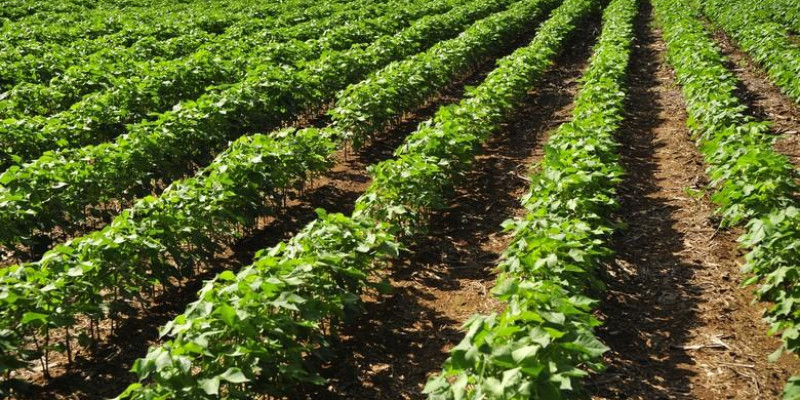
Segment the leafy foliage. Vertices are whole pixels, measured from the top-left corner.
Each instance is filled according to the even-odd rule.
[[[740,239],[741,244],[749,251],[743,271],[754,274],[746,283],[760,283],[757,293],[760,299],[774,304],[766,312],[767,320],[772,324],[771,333],[781,333],[783,345],[774,356],[779,356],[783,350],[798,352],[800,348],[800,276],[797,269],[800,262],[800,214],[796,195],[800,190],[797,172],[786,157],[778,154],[771,148],[775,137],[769,136],[769,124],[755,121],[743,113],[746,108],[735,95],[737,80],[725,67],[724,59],[699,20],[692,13],[684,11],[693,9],[683,0],[659,0],[654,2],[657,19],[668,45],[668,60],[675,70],[683,91],[689,115],[689,125],[709,166],[707,171],[712,180],[711,185],[715,192],[711,199],[719,205],[723,226],[746,225],[746,232]]]
[[[35,161],[21,167],[13,166],[0,175],[0,224],[6,227],[0,234],[0,244],[9,245],[27,237],[36,229],[46,230],[58,225],[70,231],[84,220],[87,206],[149,193],[153,184],[159,180],[167,181],[181,176],[196,163],[206,160],[246,129],[262,129],[276,126],[299,113],[322,105],[340,90],[392,61],[415,53],[457,33],[472,22],[508,5],[511,0],[489,0],[465,4],[443,14],[424,17],[393,36],[386,35],[369,45],[357,45],[347,50],[326,52],[318,59],[294,66],[258,65],[240,82],[211,90],[195,101],[182,102],[171,111],[161,114],[158,119],[129,126],[128,132],[111,143],[46,153]],[[445,6],[449,0],[438,2],[428,2],[413,10],[409,8],[405,13],[430,14]],[[341,41],[353,40],[348,36]]]
[[[18,366],[28,358],[25,349],[39,337],[47,336],[50,329],[71,328],[79,335],[91,336],[90,332],[78,331],[77,317],[84,315],[95,320],[134,312],[130,302],[139,300],[154,283],[171,284],[171,279],[193,275],[193,260],[209,257],[219,250],[219,238],[227,238],[242,225],[252,225],[258,216],[272,215],[283,206],[282,197],[286,190],[302,185],[311,174],[323,171],[330,165],[327,158],[335,146],[327,136],[315,130],[296,132],[289,130],[270,135],[255,135],[242,137],[196,177],[177,182],[166,189],[160,197],[144,197],[130,209],[124,211],[103,229],[58,246],[49,252],[38,262],[15,266],[0,271],[0,331],[5,332],[0,372]],[[36,319],[25,318],[36,314]]]
[[[112,39],[107,36],[92,40],[99,42],[96,51],[83,55],[81,62],[70,66],[47,82],[22,82],[9,89],[0,102],[0,118],[13,117],[19,119],[36,115],[48,115],[65,109],[85,95],[95,91],[110,90],[134,78],[143,79],[166,68],[176,70],[177,64],[189,63],[187,71],[192,71],[191,64],[196,55],[180,59],[202,50],[214,54],[221,60],[230,58],[243,51],[243,42],[252,41],[251,47],[257,46],[265,40],[306,40],[320,35],[331,26],[330,18],[341,18],[340,23],[351,21],[358,12],[335,2],[327,2],[313,6],[308,0],[296,0],[283,3],[280,9],[272,10],[274,14],[262,19],[255,19],[263,24],[269,24],[267,29],[255,30],[253,19],[240,20],[226,27],[224,33],[219,34],[193,29],[174,37],[160,38],[162,31],[155,31],[150,35],[143,36],[138,32],[127,31]],[[26,45],[14,44],[14,49],[19,53]],[[143,24],[151,29],[164,28],[159,25]],[[372,6],[368,3],[353,2],[353,5]],[[232,13],[238,10],[235,4],[230,4]],[[375,7],[364,7],[364,14]],[[176,78],[168,78],[162,82],[169,82]],[[85,45],[79,42],[70,47]],[[300,25],[299,30],[292,25]],[[164,86],[178,86],[174,84]]]
[[[615,227],[610,215],[617,207],[615,187],[620,182],[623,171],[619,165],[614,136],[623,117],[624,86],[633,37],[633,20],[637,12],[637,2],[633,0],[613,0],[605,11],[603,29],[589,67],[584,76],[571,122],[561,126],[548,142],[540,170],[533,175],[530,190],[523,200],[527,213],[523,218],[507,221],[504,227],[514,234],[500,266],[501,275],[493,293],[507,304],[502,314],[476,315],[465,324],[466,336],[452,351],[441,374],[431,378],[424,389],[431,399],[558,399],[568,397],[577,390],[587,371],[601,369],[600,357],[607,349],[591,332],[598,322],[590,312],[595,301],[587,297],[587,292],[603,287],[595,272],[611,253],[606,240]]]
[[[784,400],[795,400],[800,399],[800,377],[792,377],[789,381],[785,388],[783,395]]]
[[[761,2],[755,5],[763,7],[772,19],[781,23],[796,34],[800,33],[800,8],[794,0],[771,0],[767,1]]]
[[[299,361],[307,353],[327,344],[317,321],[332,319],[331,333],[335,335],[335,322],[343,318],[338,307],[317,306],[306,308],[307,297],[295,303],[293,321],[309,328],[306,334],[292,329],[285,342],[270,339],[284,331],[272,328],[282,320],[282,310],[274,311],[264,296],[275,296],[275,292],[259,282],[278,282],[283,278],[273,271],[261,267],[263,258],[258,258],[253,266],[239,273],[235,284],[227,284],[221,275],[201,293],[201,300],[167,326],[164,333],[171,338],[162,345],[151,348],[147,356],[137,362],[134,369],[142,381],[130,386],[121,398],[145,399],[167,397],[213,398],[218,392],[232,398],[248,398],[254,391],[280,395],[297,382],[322,382]],[[394,238],[396,233],[412,234],[424,228],[424,220],[411,213],[393,214],[387,219],[383,207],[395,210],[420,208],[417,198],[443,198],[455,182],[454,178],[470,164],[472,158],[464,152],[450,152],[446,146],[417,146],[425,135],[435,130],[455,140],[461,135],[471,142],[470,153],[474,155],[485,136],[474,134],[479,131],[489,133],[495,130],[553,58],[554,50],[537,56],[543,44],[558,47],[563,38],[540,39],[538,45],[518,51],[499,63],[499,67],[459,105],[442,109],[433,120],[421,127],[398,152],[398,160],[409,157],[424,160],[418,167],[423,171],[436,170],[438,185],[417,187],[419,173],[415,171],[386,169],[393,161],[381,162],[373,171],[375,178],[368,192],[358,200],[353,216],[347,220],[359,226],[358,237],[379,237],[385,252],[372,252],[373,245],[352,246],[346,251],[336,252],[335,261],[342,260],[340,267],[367,275],[377,270],[372,261],[393,256],[399,246]],[[266,253],[279,258],[270,258],[270,265],[302,264],[312,273],[317,267],[315,261],[330,253],[326,244],[309,242],[299,251],[285,251],[287,244],[280,245]],[[234,325],[208,321],[209,315],[216,317],[213,311],[224,305],[232,305],[226,316],[240,315],[240,296],[252,296],[253,302],[261,307],[259,316],[243,324],[237,319]],[[408,188],[417,188],[419,196],[397,197],[393,192],[379,188],[389,182]],[[233,384],[220,377],[232,369],[243,374],[245,382]],[[313,223],[289,243],[290,247],[307,232],[327,223],[323,214],[323,221]],[[364,287],[339,285],[341,289],[357,294]],[[480,111],[481,119],[468,118],[467,111]],[[301,288],[316,291],[317,284],[304,282]],[[492,93],[503,93],[501,101],[493,101]],[[217,299],[207,293],[224,293],[225,297]],[[247,275],[255,284],[238,280]],[[540,60],[532,66],[526,63],[535,57]],[[325,300],[329,297],[316,295],[309,298]],[[321,316],[318,309],[333,311]],[[294,358],[285,354],[296,349]],[[357,304],[357,295],[349,295]],[[245,310],[245,317],[255,315]],[[426,161],[435,167],[425,168]],[[375,280],[363,279],[362,284]],[[204,339],[213,338],[213,344]],[[322,269],[323,278],[328,274]]]
[[[496,129],[498,125],[526,94],[526,90],[541,76],[561,47],[565,38],[591,7],[592,1],[570,1],[558,8],[542,26],[531,44],[500,60],[497,69],[488,76],[483,84],[471,91],[468,98],[458,104],[440,109],[433,120],[422,124],[397,151],[397,158],[378,164],[371,169],[376,183],[370,187],[362,198],[364,212],[377,219],[388,221],[398,220],[397,225],[405,225],[424,217],[424,209],[440,207],[450,187],[449,183],[467,167],[474,156],[477,146]]]
[[[106,5],[89,10],[66,11],[62,14],[38,13],[32,17],[3,25],[0,36],[0,85],[5,87],[25,82],[32,83],[45,83],[74,65],[79,64],[96,53],[103,53],[132,46],[142,52],[131,55],[145,57],[149,54],[157,57],[158,53],[149,51],[158,49],[158,41],[168,41],[184,35],[205,34],[213,35],[241,22],[278,11],[282,8],[273,4],[254,4],[242,1],[179,2],[156,1],[136,7],[128,8],[121,12],[120,7]],[[37,2],[25,2],[29,8],[38,3],[42,11],[50,7]],[[8,2],[3,2],[4,10]]]
[[[703,2],[703,11],[713,22],[722,28],[757,62],[766,68],[770,78],[785,94],[800,104],[800,44],[792,39],[784,26],[772,21],[770,13],[762,9],[763,5],[754,5],[752,1],[732,0],[711,0]],[[800,13],[800,7],[795,3],[793,7],[795,14]]]
[[[373,41],[383,35],[394,33],[430,12],[443,12],[453,7],[446,2],[441,2],[431,10],[402,1],[344,10],[331,14],[337,7],[316,7],[320,10],[290,13],[275,21],[275,28],[244,34],[237,29],[208,41],[195,52],[185,57],[157,62],[149,61],[136,63],[130,62],[130,56],[101,54],[104,64],[93,63],[71,68],[42,88],[26,85],[12,89],[4,103],[14,105],[17,88],[34,97],[32,107],[47,108],[48,99],[54,99],[64,107],[88,92],[93,92],[65,111],[51,116],[8,118],[0,124],[0,151],[1,167],[38,157],[45,151],[84,146],[110,140],[126,131],[126,125],[155,118],[157,114],[168,110],[182,100],[194,99],[204,93],[209,86],[231,84],[243,79],[247,71],[267,65],[291,65],[316,59],[328,51],[344,50],[355,44]],[[297,24],[298,15],[304,13],[321,13],[327,16]]]
[[[337,129],[341,130],[345,138],[359,145],[400,115],[397,111],[414,107],[421,104],[437,91],[474,66],[477,60],[485,58],[504,43],[513,40],[538,22],[556,3],[549,1],[524,1],[506,11],[498,13],[480,21],[452,40],[439,42],[428,50],[402,61],[394,62],[369,78],[350,86],[341,93],[335,107],[330,111]]]
[[[321,383],[321,378],[304,367],[303,358],[307,353],[328,344],[323,322],[335,323],[359,307],[361,291],[376,285],[368,279],[381,264],[377,261],[397,254],[397,245],[381,224],[367,219],[351,219],[339,214],[328,215],[320,210],[320,219],[313,222],[287,242],[260,253],[253,264],[238,273],[226,272],[219,275],[200,291],[199,300],[191,304],[184,313],[162,328],[162,334],[171,337],[165,344],[150,349],[147,356],[134,363],[134,371],[143,379],[149,379],[151,384],[132,384],[119,398],[138,399],[171,398],[213,399],[222,394],[228,398],[251,398],[254,391],[288,395],[295,384],[302,382]]]

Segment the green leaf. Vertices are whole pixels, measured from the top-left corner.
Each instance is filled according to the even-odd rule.
[[[235,273],[229,270],[226,270],[219,274],[219,279],[223,281],[231,281],[235,280]]]
[[[36,321],[47,322],[48,318],[48,316],[49,315],[35,312],[26,312],[23,316],[21,320],[22,325],[23,324],[27,324],[31,322]]]
[[[200,381],[200,387],[205,393],[209,395],[216,396],[219,394],[220,378],[221,377],[217,376],[212,378],[203,380]]]
[[[231,383],[242,383],[250,381],[243,373],[239,368],[232,367],[227,370],[221,375],[220,374],[220,379]]]
[[[215,309],[214,314],[218,315],[226,324],[230,326],[234,326],[236,318],[236,312],[234,308],[229,305],[225,304],[221,304]]]

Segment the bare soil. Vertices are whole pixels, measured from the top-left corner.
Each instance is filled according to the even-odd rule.
[[[800,370],[800,360],[786,355],[777,364],[768,363],[767,356],[780,345],[777,339],[766,335],[768,327],[761,319],[763,304],[752,304],[751,288],[739,288],[744,276],[738,272],[742,259],[736,240],[739,231],[718,230],[718,219],[704,189],[706,184],[702,159],[689,138],[683,99],[672,72],[663,60],[665,45],[658,31],[651,27],[650,6],[646,3],[638,25],[638,40],[634,55],[627,108],[628,118],[620,134],[622,160],[628,175],[619,192],[622,208],[618,217],[629,226],[614,238],[616,258],[607,271],[608,290],[599,313],[605,324],[599,331],[600,338],[612,349],[606,356],[608,370],[591,378],[588,388],[595,399],[777,399],[788,377]]]

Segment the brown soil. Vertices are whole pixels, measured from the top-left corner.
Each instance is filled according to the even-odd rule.
[[[587,62],[591,47],[598,21],[591,21],[568,45],[569,49],[526,100],[509,125],[489,141],[446,209],[433,213],[427,234],[409,247],[409,252],[394,264],[389,277],[394,289],[392,295],[369,299],[366,313],[354,323],[345,328],[334,358],[324,368],[322,373],[330,380],[326,388],[308,388],[294,398],[322,399],[419,399],[428,376],[439,371],[451,348],[464,337],[460,327],[472,314],[496,311],[502,306],[488,293],[494,283],[494,269],[510,238],[500,226],[504,220],[525,213],[519,201],[528,188],[527,170],[542,158],[542,145],[550,131],[569,119],[580,76]]]
[[[742,259],[735,240],[739,232],[719,230],[713,207],[705,193],[704,163],[692,143],[685,125],[686,115],[682,96],[671,71],[663,60],[665,45],[658,31],[646,28],[650,21],[650,5],[644,5],[644,13],[638,22],[638,44],[634,53],[628,105],[629,117],[620,134],[622,160],[628,175],[619,192],[622,207],[618,217],[629,226],[613,239],[617,257],[607,270],[608,289],[599,314],[605,323],[598,335],[612,350],[606,355],[607,371],[592,377],[587,386],[595,399],[776,399],[792,372],[800,371],[800,361],[787,355],[774,365],[766,357],[779,346],[779,340],[766,335],[768,327],[761,319],[762,304],[752,304],[751,290],[738,287],[744,277],[738,271]]]
[[[775,150],[787,156],[796,166],[800,167],[800,106],[782,93],[778,87],[771,83],[766,72],[736,46],[724,32],[716,30],[714,35],[724,54],[732,61],[729,66],[741,83],[738,95],[749,107],[748,111],[757,119],[771,122],[774,133],[780,135],[775,145]]]

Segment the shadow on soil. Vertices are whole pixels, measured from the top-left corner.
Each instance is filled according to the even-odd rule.
[[[613,238],[613,246],[616,252],[616,260],[608,266],[605,279],[608,289],[601,308],[604,325],[598,331],[599,336],[611,349],[605,359],[608,369],[587,382],[589,393],[609,399],[664,399],[687,398],[690,391],[691,372],[681,367],[693,361],[681,347],[691,327],[696,323],[697,289],[689,283],[698,265],[687,263],[676,255],[684,250],[684,236],[671,227],[676,223],[677,206],[671,205],[661,196],[654,196],[659,190],[655,157],[659,144],[654,141],[657,129],[669,129],[677,135],[683,134],[683,119],[664,120],[660,115],[663,110],[659,102],[660,83],[656,76],[663,57],[663,49],[651,27],[651,5],[643,1],[636,23],[637,39],[633,55],[626,108],[628,115],[619,135],[621,161],[627,173],[626,179],[620,186],[621,210],[618,217],[629,226]],[[682,137],[673,140],[688,140]]]

